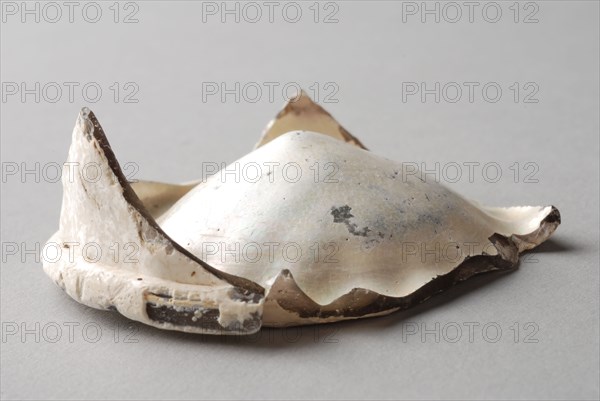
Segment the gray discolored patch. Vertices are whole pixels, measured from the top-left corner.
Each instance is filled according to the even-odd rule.
[[[345,224],[349,232],[353,235],[366,237],[371,230],[367,227],[364,227],[359,230],[357,224],[349,220],[355,216],[350,213],[351,207],[346,205],[339,207],[331,207],[331,213],[334,219],[334,223],[341,223]]]

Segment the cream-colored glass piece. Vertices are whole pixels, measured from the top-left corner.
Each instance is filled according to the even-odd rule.
[[[516,268],[519,254],[544,242],[560,224],[560,213],[552,206],[484,207],[457,194],[438,183],[428,181],[402,164],[370,153],[332,117],[303,93],[295,103],[288,104],[269,125],[255,150],[230,165],[227,170],[188,184],[172,184],[147,181],[128,183],[94,114],[84,108],[77,121],[68,158],[75,174],[62,175],[64,192],[59,230],[46,245],[71,250],[57,260],[44,259],[44,271],[74,299],[94,308],[113,309],[132,319],[165,329],[212,334],[250,334],[264,326],[281,326],[318,323],[380,315],[413,306],[477,274]],[[83,256],[82,247],[100,249],[99,258]],[[88,180],[86,165],[98,166],[99,176]],[[130,253],[115,257],[115,248],[129,247]]]

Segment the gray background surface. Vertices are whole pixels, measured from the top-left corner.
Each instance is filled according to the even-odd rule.
[[[264,4],[262,21],[250,23],[254,10],[241,15],[240,22],[204,14],[201,2],[140,1],[119,5],[119,22],[114,22],[113,2],[97,2],[103,13],[97,24],[85,21],[80,2],[70,23],[66,7],[59,21],[51,24],[56,10],[40,8],[40,22],[4,11],[1,32],[1,82],[28,85],[58,83],[65,91],[55,102],[51,84],[37,102],[33,96],[6,95],[1,104],[2,161],[1,376],[1,398],[167,398],[174,399],[265,398],[554,399],[599,397],[599,262],[598,258],[599,8],[596,1],[541,1],[520,5],[519,23],[514,21],[513,2],[498,2],[503,14],[496,24],[482,17],[485,2],[478,3],[470,23],[467,7],[458,23],[449,23],[454,11],[447,8],[438,23],[402,12],[411,5],[388,1],[343,1],[320,5],[319,23],[314,22],[313,2],[298,2],[303,13],[299,23],[286,22],[278,5],[271,24]],[[285,102],[280,87],[289,82],[321,90],[317,99],[373,151],[389,158],[431,166],[465,162],[498,163],[503,175],[494,184],[477,169],[472,183],[465,177],[447,186],[483,203],[497,206],[555,204],[564,220],[553,239],[522,260],[520,269],[508,275],[473,281],[407,313],[375,319],[296,330],[264,330],[248,339],[220,338],[165,332],[130,322],[114,313],[92,310],[71,300],[45,276],[35,254],[26,252],[41,246],[57,228],[63,188],[52,181],[54,164],[64,162],[78,109],[86,104],[97,114],[122,165],[129,162],[139,166],[134,178],[180,182],[197,178],[202,161],[230,162],[250,151],[264,126]],[[466,92],[456,104],[443,99],[409,97],[403,102],[403,82],[480,83],[471,103]],[[236,102],[233,96],[203,98],[203,82],[227,83],[280,83],[272,100],[265,93],[254,103],[252,91]],[[482,97],[481,86],[495,81],[504,91],[495,104]],[[98,102],[85,101],[80,88],[93,81],[103,89]],[[15,162],[20,168],[37,169],[40,175],[5,175]],[[137,84],[136,103],[125,103],[127,82]],[[525,103],[526,83],[537,85],[536,103]],[[524,163],[534,163],[536,183],[526,182]],[[138,23],[122,23],[123,16],[135,10]],[[522,89],[516,103],[509,87],[516,81]],[[523,17],[537,9],[537,23],[523,23]],[[323,23],[323,17],[336,10],[337,23]],[[64,82],[79,84],[70,100]],[[116,100],[110,88],[116,81],[122,90]],[[521,163],[516,184],[512,164]],[[461,337],[454,341],[457,326],[462,328]],[[467,325],[476,324],[471,339]],[[94,9],[87,9],[87,18],[94,18]],[[496,327],[503,332],[494,342]],[[5,251],[14,244],[17,253]]]

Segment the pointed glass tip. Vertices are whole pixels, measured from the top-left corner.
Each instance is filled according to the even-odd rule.
[[[92,111],[87,107],[83,107],[80,111],[77,121],[77,125],[79,126],[81,131],[87,139],[91,139],[92,129],[93,125],[89,117]]]

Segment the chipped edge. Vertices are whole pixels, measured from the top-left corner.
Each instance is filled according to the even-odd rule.
[[[278,321],[270,317],[287,313],[290,320],[299,325],[304,324],[324,323],[387,314],[400,310],[405,310],[415,306],[474,276],[493,272],[515,270],[518,266],[520,252],[532,249],[549,238],[561,222],[560,213],[556,207],[551,206],[551,210],[542,220],[538,228],[529,234],[506,236],[496,233],[488,238],[498,251],[498,255],[489,255],[485,254],[466,257],[457,267],[445,274],[439,275],[412,293],[402,297],[392,297],[362,288],[356,288],[326,305],[321,305],[312,300],[298,285],[289,270],[283,270],[277,277],[267,295],[263,317],[263,325],[267,327],[284,326],[289,323]]]

